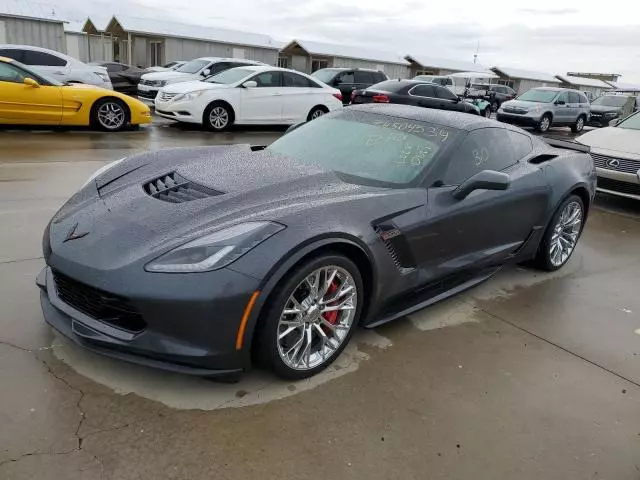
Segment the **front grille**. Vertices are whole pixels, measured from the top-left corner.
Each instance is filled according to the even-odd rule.
[[[142,317],[126,298],[107,293],[93,287],[86,285],[56,271],[52,271],[56,290],[60,299],[77,310],[93,318],[115,327],[133,332],[140,332],[147,327]]]
[[[634,160],[597,154],[592,152],[591,155],[594,161],[595,167],[627,173],[637,174],[640,169],[640,160]],[[618,163],[616,167],[615,163],[616,160]],[[610,165],[612,161],[615,165]]]
[[[155,81],[153,80],[147,80],[141,79],[139,83],[142,85],[151,86],[155,85]]]
[[[597,184],[597,188],[602,189],[609,190],[622,193],[640,196],[640,184],[629,183],[607,178],[603,177],[598,177]]]
[[[154,100],[157,94],[157,91],[146,91],[138,90],[137,94],[138,94],[139,97],[141,97],[149,99]]]
[[[159,95],[159,100],[167,102],[168,101],[172,100],[177,94],[178,93],[173,93],[161,92]]]
[[[157,178],[145,184],[143,188],[148,195],[163,201],[174,203],[179,203],[197,200],[213,196],[222,195],[222,192],[209,188],[186,179],[175,172],[173,172]]]
[[[521,108],[511,107],[506,106],[508,107],[503,107],[503,111],[507,113],[522,114],[528,113],[527,112],[527,110]]]

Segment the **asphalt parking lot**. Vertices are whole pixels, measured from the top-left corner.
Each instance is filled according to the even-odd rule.
[[[550,275],[520,267],[504,270],[491,280],[455,298],[375,330],[360,332],[335,366],[311,380],[289,384],[262,372],[252,372],[237,384],[224,384],[150,370],[85,353],[53,334],[43,322],[35,278],[42,266],[41,239],[46,222],[91,173],[107,162],[144,150],[185,146],[236,143],[267,144],[282,134],[284,128],[239,130],[219,135],[162,122],[116,135],[84,131],[0,131],[0,384],[0,479],[285,479],[390,479],[640,479],[640,257],[640,204],[598,195],[577,250],[565,268]],[[550,135],[567,136],[568,129],[553,129]]]

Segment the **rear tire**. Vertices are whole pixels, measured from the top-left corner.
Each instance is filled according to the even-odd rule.
[[[550,115],[548,114],[544,114],[541,118],[536,127],[537,130],[541,133],[546,133],[549,129],[551,127],[552,119]]]
[[[492,113],[491,110],[492,110],[491,106],[487,106],[483,112],[482,111],[482,115],[486,118],[490,118]]]
[[[573,253],[581,235],[585,219],[585,207],[583,201],[578,195],[572,194],[561,203],[548,225],[533,263],[535,267],[547,271],[554,271],[563,267],[567,262]]]
[[[491,104],[491,110],[496,113],[500,106],[497,101],[494,100]]]
[[[114,132],[123,130],[129,122],[129,110],[127,106],[122,100],[115,98],[104,98],[96,102],[92,107],[90,117],[91,127],[105,131]]]
[[[282,378],[296,380],[310,377],[325,369],[335,361],[347,345],[357,325],[364,300],[364,291],[361,275],[356,265],[346,257],[340,254],[326,253],[310,260],[295,268],[276,286],[270,298],[269,303],[256,332],[256,349],[257,359],[260,364]],[[314,283],[317,275],[317,293],[310,285]],[[337,300],[327,301],[332,298]]]
[[[222,132],[229,129],[234,124],[234,113],[230,106],[223,102],[212,102],[205,110],[203,114],[203,125],[208,130],[216,132]]]
[[[575,124],[571,126],[571,130],[573,133],[577,133],[581,132],[584,128],[585,124],[585,118],[582,114],[577,119]]]

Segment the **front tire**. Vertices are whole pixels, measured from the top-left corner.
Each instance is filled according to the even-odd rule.
[[[572,194],[561,203],[548,225],[534,261],[535,266],[545,271],[554,271],[563,267],[571,256],[581,235],[585,217],[585,207],[583,201],[578,195]]]
[[[100,130],[113,132],[123,130],[127,125],[129,118],[128,108],[124,102],[115,98],[105,98],[95,103],[92,109],[90,118],[91,126]]]
[[[323,107],[319,106],[315,106],[309,113],[307,119],[309,121],[313,120],[322,116],[327,113],[327,110]]]
[[[356,265],[343,255],[328,253],[315,258],[294,269],[277,286],[258,331],[257,348],[260,363],[282,378],[296,380],[311,377],[331,365],[347,345],[358,322],[364,298],[362,278]]]
[[[582,114],[577,119],[575,124],[571,126],[571,130],[573,133],[577,133],[581,132],[584,128],[585,124],[585,118]]]
[[[536,129],[541,133],[546,133],[549,129],[551,126],[552,120],[550,114],[546,114],[541,117],[541,118],[537,125]]]
[[[497,112],[500,106],[498,102],[494,100],[491,104],[491,109],[493,112]]]
[[[491,116],[491,110],[492,110],[490,106],[487,106],[483,112],[482,115],[486,118],[490,118]]]
[[[218,132],[224,131],[230,128],[234,121],[234,114],[229,105],[222,102],[214,102],[205,109],[203,116],[203,124],[207,130]]]

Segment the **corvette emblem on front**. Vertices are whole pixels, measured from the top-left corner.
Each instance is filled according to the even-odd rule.
[[[78,223],[76,223],[69,231],[67,234],[66,238],[64,239],[63,243],[65,243],[72,240],[76,240],[84,237],[88,235],[90,233],[88,232],[76,233],[78,225]]]

